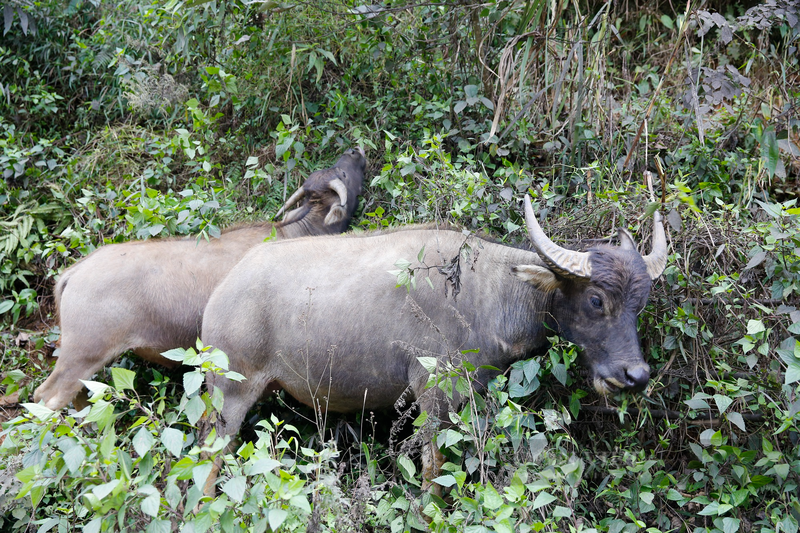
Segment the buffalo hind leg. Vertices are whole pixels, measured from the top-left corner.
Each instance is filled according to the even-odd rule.
[[[34,392],[34,402],[44,401],[44,405],[51,410],[59,410],[67,406],[84,388],[80,380],[87,380],[115,359],[117,355],[129,348],[127,347],[87,344],[82,347],[62,336],[61,349],[53,371],[50,375]]]

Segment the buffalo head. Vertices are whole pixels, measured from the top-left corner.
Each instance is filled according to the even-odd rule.
[[[324,222],[325,226],[342,226],[341,231],[345,230],[357,206],[356,198],[360,193],[366,165],[365,151],[360,147],[348,149],[340,158],[333,167],[312,173],[303,184],[286,202],[275,216],[279,216],[286,210],[302,200],[301,206],[286,213],[281,223],[287,224],[306,216],[313,209],[323,208],[325,215]]]
[[[650,368],[642,356],[637,329],[637,317],[646,304],[652,282],[664,271],[667,256],[666,239],[660,215],[655,212],[652,252],[645,256],[640,255],[630,234],[622,228],[618,232],[620,246],[598,245],[585,252],[578,252],[562,248],[551,241],[539,227],[529,199],[525,197],[525,216],[529,234],[535,248],[544,265],[521,265],[513,268],[517,275],[540,290],[549,294],[552,299],[548,324],[565,338],[582,348],[584,362],[590,370],[594,387],[601,395],[620,389],[643,389],[649,380]]]

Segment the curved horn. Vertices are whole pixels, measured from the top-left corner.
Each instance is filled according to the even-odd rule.
[[[638,252],[636,244],[631,234],[627,230],[623,228],[619,228],[617,231],[617,237],[620,243],[620,248],[624,250],[628,250]]]
[[[524,201],[526,225],[533,244],[541,258],[549,267],[557,273],[567,277],[590,278],[592,269],[589,253],[569,250],[561,247],[552,242],[544,233],[536,220],[532,207],[530,197],[526,194]]]
[[[293,205],[299,201],[305,195],[305,191],[303,187],[299,188],[286,202],[283,207],[280,208],[273,218],[276,218],[282,214],[285,210]]]
[[[652,281],[656,279],[663,273],[666,266],[667,258],[667,245],[666,238],[661,216],[659,212],[655,210],[654,215],[654,224],[651,253],[643,257],[649,275]]]
[[[347,188],[343,181],[339,178],[336,178],[329,183],[329,187],[333,190],[339,195],[340,201],[340,206],[347,206],[348,195]]]

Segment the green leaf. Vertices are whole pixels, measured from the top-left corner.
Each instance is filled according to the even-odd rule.
[[[144,533],[171,533],[171,523],[169,520],[153,519],[148,525]]]
[[[729,421],[737,426],[740,430],[744,431],[746,430],[745,423],[743,417],[740,413],[736,412],[731,412],[726,415],[728,420]]]
[[[553,375],[562,385],[566,385],[567,377],[567,372],[566,367],[563,363],[559,363],[552,366],[552,372]]]
[[[654,494],[651,492],[641,492],[639,495],[640,499],[645,503],[649,505],[652,505],[654,498]]]
[[[246,475],[253,476],[263,474],[271,471],[282,466],[281,462],[272,458],[264,458],[256,461],[245,466],[244,471]]]
[[[247,485],[245,476],[236,476],[224,483],[221,488],[224,493],[237,503],[242,502],[244,497],[246,486]]]
[[[197,370],[185,373],[183,377],[184,391],[187,396],[191,396],[197,392],[202,385],[205,378],[203,373]]]
[[[198,487],[203,488],[213,468],[213,464],[209,461],[209,462],[200,463],[194,466],[191,473],[193,480]]]
[[[148,429],[144,426],[142,426],[133,438],[132,443],[137,454],[142,457],[150,450],[155,442],[154,438]]]
[[[714,397],[715,402],[720,413],[721,414],[725,412],[729,406],[733,403],[733,399],[730,398],[724,395],[719,394],[715,394]]]
[[[187,350],[182,348],[176,348],[161,353],[162,356],[168,359],[175,361],[182,362],[186,356],[187,352],[195,352],[191,348]]]
[[[736,518],[730,517],[726,517],[722,520],[723,526],[723,533],[738,533],[740,530],[740,526],[741,520]]]
[[[180,457],[184,441],[184,433],[174,428],[165,428],[161,436],[161,440],[165,447],[176,457]]]
[[[108,496],[121,482],[118,478],[111,481],[97,486],[92,489],[92,493],[99,499],[101,500]]]
[[[90,401],[95,399],[95,397],[100,398],[105,392],[109,387],[107,384],[89,380],[81,380],[81,381],[93,395],[90,400]]]
[[[452,475],[443,475],[445,476],[440,476],[432,480],[435,483],[445,488],[450,487],[456,484],[456,478]]]
[[[95,422],[98,424],[98,428],[102,431],[114,420],[114,407],[110,402],[103,400],[98,400],[91,408],[89,413],[84,420],[84,424]]]
[[[416,468],[414,464],[410,459],[403,455],[400,455],[397,460],[397,464],[404,478],[408,481],[414,481],[414,477],[416,473]]]
[[[770,180],[774,177],[780,158],[780,152],[776,136],[775,131],[771,126],[763,134],[761,141],[761,156],[767,170]]]
[[[102,521],[102,517],[99,517],[92,520],[82,527],[82,533],[99,533],[101,530]]]
[[[793,362],[788,365],[785,375],[785,384],[790,385],[795,383],[800,380],[800,362]]]
[[[143,513],[153,517],[157,516],[160,506],[160,495],[155,486],[147,484],[138,489],[138,493],[147,496],[140,502],[140,507]]]
[[[535,510],[539,508],[549,504],[558,499],[545,491],[543,491],[538,494],[533,503],[531,510]]]
[[[131,370],[118,367],[112,367],[111,372],[114,386],[117,391],[121,391],[127,389],[134,390],[133,382],[136,374]]]
[[[491,484],[492,483],[487,483],[483,491],[482,490],[483,498],[483,503],[484,507],[491,510],[495,510],[500,508],[504,503],[504,501],[502,497]]]
[[[0,301],[0,314],[1,314],[5,313],[14,307],[14,301],[10,300],[2,300],[4,301]]]
[[[569,507],[559,506],[555,506],[553,510],[553,516],[559,518],[564,518],[572,516],[572,511]]]
[[[752,320],[748,320],[747,329],[747,335],[754,335],[761,332],[765,331],[766,329],[762,321],[760,320],[750,319]]]
[[[37,404],[33,403],[24,403],[20,404],[31,413],[35,417],[42,422],[47,422],[56,412],[42,405]]]
[[[284,522],[288,516],[288,512],[282,509],[269,509],[268,520],[270,527],[271,531],[278,531],[281,526]]]
[[[201,396],[197,395],[190,399],[186,404],[185,411],[189,424],[194,426],[202,416],[205,411],[205,404]]]
[[[429,374],[435,374],[437,370],[437,366],[438,360],[434,357],[417,357],[418,362],[424,367]]]
[[[63,454],[63,459],[70,473],[74,475],[82,465],[86,457],[86,451],[82,445],[76,445]]]

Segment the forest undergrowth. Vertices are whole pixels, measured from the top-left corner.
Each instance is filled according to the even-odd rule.
[[[348,0],[310,2],[178,1],[5,2],[0,57],[0,338],[1,347],[0,528],[6,531],[430,531],[797,532],[800,519],[800,223],[800,1],[770,0],[762,3],[524,0],[424,3],[392,0],[371,4]],[[481,394],[471,390],[473,368],[455,366],[433,381],[472,391],[446,427],[433,427],[418,412],[315,413],[278,394],[250,415],[235,451],[227,453],[224,438],[199,443],[198,423],[220,407],[201,387],[205,372],[225,372],[226,358],[204,345],[171,353],[184,363],[180,371],[167,371],[127,354],[86,384],[93,393],[89,410],[54,412],[33,403],[33,391],[50,373],[60,337],[52,292],[59,272],[104,244],[181,235],[214,239],[227,224],[269,219],[311,172],[331,165],[346,148],[359,145],[368,152],[367,178],[352,232],[419,223],[446,223],[511,244],[526,244],[522,197],[531,193],[545,233],[567,248],[585,248],[627,227],[647,251],[655,209],[665,216],[670,256],[639,322],[642,347],[653,370],[646,391],[598,397],[581,369],[578,348],[556,338],[546,356],[516,363]],[[420,443],[432,435],[448,460],[436,481],[446,489],[444,499],[421,490]],[[210,456],[225,456],[215,497],[201,492],[212,466]]]

